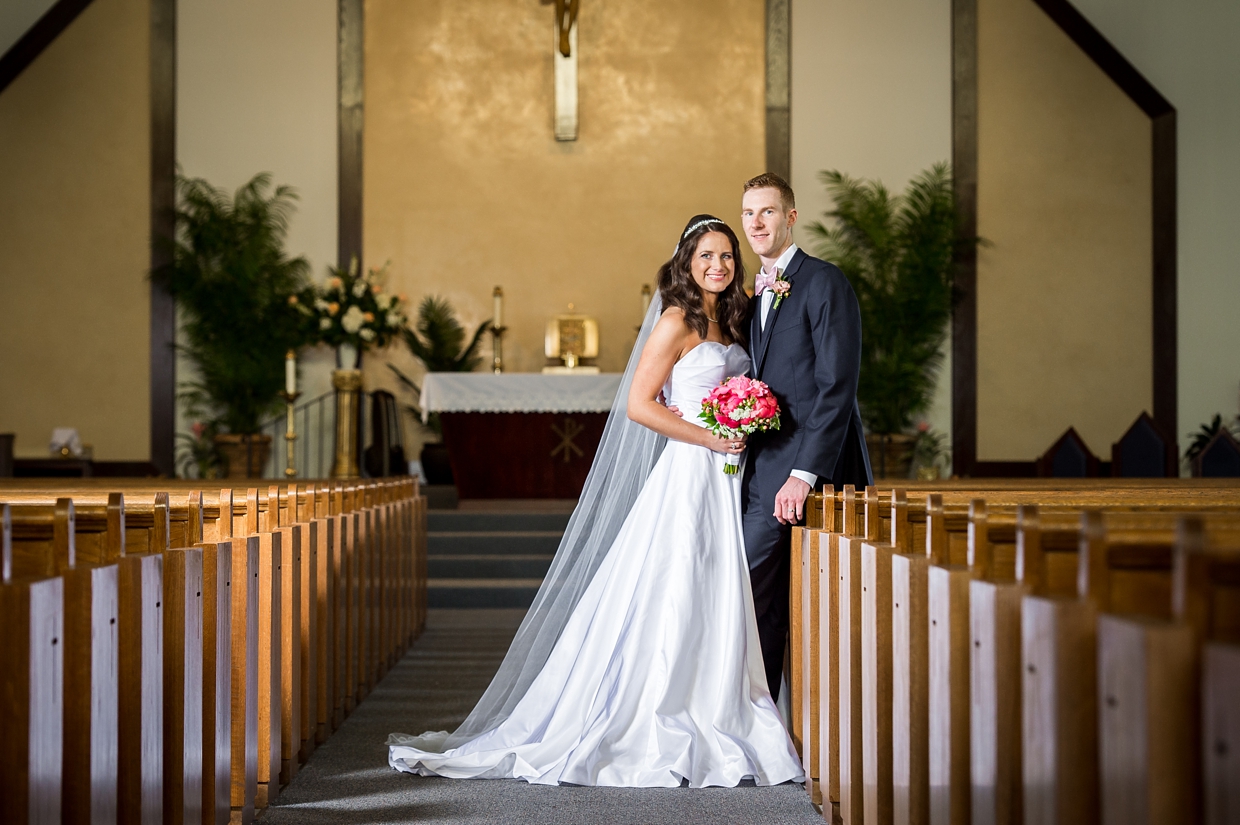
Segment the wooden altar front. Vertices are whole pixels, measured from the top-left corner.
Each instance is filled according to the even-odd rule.
[[[432,373],[427,375],[422,386],[422,410],[439,414],[458,493],[462,499],[509,498],[576,498],[580,493],[597,449],[620,379],[619,375],[464,374]]]

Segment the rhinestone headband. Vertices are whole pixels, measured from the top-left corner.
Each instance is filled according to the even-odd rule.
[[[723,220],[716,218],[707,218],[692,225],[683,233],[681,240],[685,238],[695,230],[709,224],[716,223],[725,224]],[[673,256],[674,256],[678,253],[680,242],[678,241],[674,249]]]
[[[694,224],[688,228],[682,236],[682,240],[697,229],[703,226],[714,223],[726,223],[719,218],[708,218]]]

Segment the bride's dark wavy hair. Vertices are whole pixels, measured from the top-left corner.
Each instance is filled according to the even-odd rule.
[[[703,339],[707,338],[708,320],[704,311],[701,291],[692,276],[691,263],[701,237],[710,232],[720,232],[728,238],[732,249],[735,276],[730,284],[718,297],[717,320],[726,338],[735,343],[746,345],[746,321],[749,299],[744,289],[745,271],[736,234],[725,222],[708,214],[698,214],[688,221],[672,258],[660,267],[658,274],[658,285],[664,308],[677,306],[685,313],[685,323]]]

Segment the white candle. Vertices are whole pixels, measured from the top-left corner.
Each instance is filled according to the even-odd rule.
[[[501,286],[495,286],[493,293],[493,326],[500,329],[503,325],[502,315],[503,303],[503,292]]]
[[[285,374],[286,382],[285,389],[287,394],[291,396],[296,393],[297,381],[297,373],[296,354],[294,350],[289,350],[286,355]]]

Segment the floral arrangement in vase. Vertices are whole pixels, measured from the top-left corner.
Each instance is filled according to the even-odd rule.
[[[330,276],[322,286],[309,288],[291,299],[306,317],[311,327],[310,334],[313,339],[337,349],[338,366],[345,369],[357,368],[363,350],[385,346],[408,325],[404,310],[405,296],[392,294],[384,290],[388,265],[362,272],[355,257],[347,270],[329,268]]]

